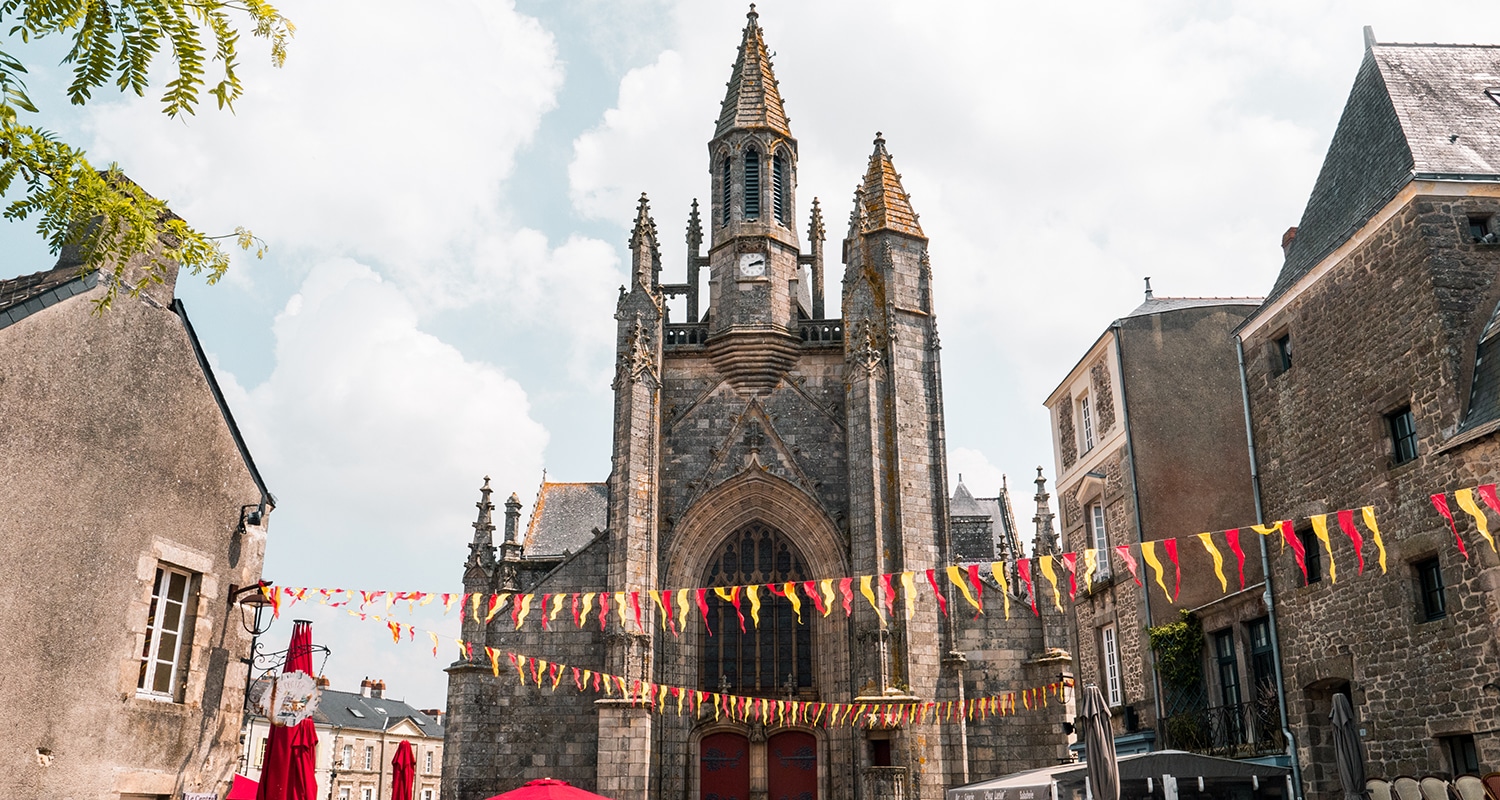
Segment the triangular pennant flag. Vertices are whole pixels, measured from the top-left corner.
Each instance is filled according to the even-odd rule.
[[[1049,555],[1041,555],[1038,559],[1039,568],[1042,574],[1048,581],[1051,588],[1056,609],[1061,613],[1063,609],[1060,600],[1060,591],[1058,586],[1058,582],[1053,563],[1053,557]]]
[[[1223,558],[1213,540],[1211,533],[1197,533],[1197,537],[1211,557],[1213,562],[1215,575],[1221,585],[1221,592],[1227,593],[1227,579],[1223,571]]]
[[[1242,591],[1245,587],[1244,567],[1245,563],[1245,556],[1239,540],[1239,529],[1230,529],[1224,532],[1226,541],[1237,560],[1239,587]]]
[[[784,585],[784,596],[791,603],[798,624],[802,624],[801,609],[801,602],[796,588],[796,584],[792,582],[786,582]]]
[[[1333,558],[1331,540],[1328,529],[1326,514],[1316,514],[1309,518],[1313,528],[1315,537],[1323,546],[1328,558],[1330,583],[1336,583],[1336,566]]]
[[[915,573],[912,571],[905,571],[901,573],[901,582],[903,593],[903,598],[906,609],[906,617],[909,621],[914,617],[916,610],[916,598],[917,590],[915,582]]]
[[[1037,601],[1037,592],[1030,573],[1030,563],[1028,559],[1019,559],[1016,563],[1017,569],[1030,600],[1030,605],[1034,615],[1039,616],[1039,611]]]
[[[752,623],[757,629],[759,626],[759,612],[761,604],[758,592],[760,586],[752,584],[745,587],[747,596],[750,601],[750,608]]]
[[[1336,516],[1341,530],[1350,540],[1355,550],[1357,562],[1357,574],[1362,574],[1364,568],[1363,547],[1363,538],[1354,523],[1353,510],[1346,509],[1338,512]]]
[[[1152,570],[1156,582],[1168,600],[1172,600],[1172,595],[1165,585],[1164,580],[1164,567],[1156,554],[1155,548],[1156,542],[1150,540],[1141,542],[1141,550],[1143,559]]]
[[[709,636],[713,635],[712,629],[709,623],[709,611],[706,599],[707,588],[698,588],[695,593],[696,603],[705,628]]]
[[[939,606],[940,612],[943,616],[947,616],[947,602],[943,593],[937,583],[935,575],[935,569],[930,568],[924,571],[928,582],[932,590]]]
[[[1456,490],[1454,494],[1458,505],[1473,518],[1479,533],[1492,548],[1492,552],[1496,551],[1496,545],[1488,527],[1487,519],[1474,501],[1473,490],[1465,488]]]
[[[1137,586],[1143,586],[1139,574],[1138,564],[1131,554],[1129,545],[1119,545],[1114,548],[1119,557],[1124,561],[1133,579]]]
[[[1001,588],[1002,599],[1003,597],[1005,619],[1010,619],[1010,589],[1006,574],[1006,564],[1002,561],[995,561],[990,564],[992,574],[995,579]]]
[[[1373,506],[1361,507],[1363,521],[1372,534],[1372,539],[1377,548],[1378,558],[1382,573],[1386,573],[1386,550],[1377,524]]]

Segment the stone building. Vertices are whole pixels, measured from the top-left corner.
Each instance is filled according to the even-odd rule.
[[[0,281],[0,548],[0,665],[0,764],[0,796],[32,798],[180,798],[186,793],[222,794],[235,770],[250,636],[231,598],[234,589],[260,581],[266,525],[273,502],[241,437],[180,301],[174,299],[175,266],[159,284],[146,284],[137,298],[122,292],[108,313],[90,313],[106,289],[98,272],[80,278],[79,264],[64,258],[54,269]],[[139,282],[145,274],[132,265],[125,279]]]
[[[1482,772],[1500,767],[1500,692],[1494,666],[1500,659],[1500,558],[1476,535],[1463,557],[1428,495],[1495,481],[1500,457],[1500,335],[1500,248],[1493,243],[1500,214],[1500,46],[1379,44],[1366,28],[1366,52],[1300,223],[1286,235],[1284,265],[1266,301],[1239,329],[1262,509],[1266,519],[1294,519],[1374,505],[1387,554],[1384,573],[1367,538],[1362,575],[1350,540],[1332,522],[1332,563],[1314,528],[1299,527],[1308,556],[1308,583],[1291,556],[1276,559],[1272,576],[1290,718],[1309,797],[1337,797],[1328,715],[1334,693],[1350,694],[1373,772],[1385,775]]]
[[[329,690],[326,681],[319,677],[320,691],[319,703],[313,717],[318,738],[316,757],[317,800],[437,800],[441,787],[443,732],[440,713],[435,710],[419,710],[402,701],[387,697],[385,681],[365,679],[358,693]],[[264,717],[250,716],[244,738],[244,775],[259,782],[266,751],[270,724]],[[416,763],[412,797],[390,798],[393,759],[402,740],[411,742]]]
[[[752,9],[709,148],[710,202],[689,214],[684,282],[663,283],[657,229],[643,196],[631,238],[630,282],[619,297],[613,459],[606,484],[544,484],[523,539],[517,498],[505,502],[503,539],[495,543],[487,482],[464,577],[466,592],[526,591],[539,594],[750,584],[923,570],[953,564],[938,339],[926,237],[879,134],[839,251],[844,264],[841,315],[825,314],[825,230],[819,203],[814,199],[805,241],[797,234],[797,150],[756,13]],[[468,616],[462,637],[475,645],[474,660],[450,666],[444,799],[472,800],[548,775],[618,798],[939,797],[944,787],[1066,758],[1066,703],[986,722],[926,722],[878,728],[745,725],[702,716],[657,715],[614,698],[520,686],[506,670],[495,678],[479,644],[645,681],[759,697],[831,702],[940,702],[1020,690],[1059,679],[1070,658],[1047,646],[1043,625],[1030,615],[940,615],[934,603],[879,619],[868,607],[796,623],[789,604],[778,599],[764,609],[762,625],[740,634],[730,605],[709,594],[712,637],[698,624],[675,636],[662,630],[648,606],[645,627],[515,629],[504,612],[488,627]],[[994,557],[971,544],[996,537],[982,530],[966,542],[966,559]],[[670,297],[683,298],[685,320],[668,319]],[[703,269],[709,293],[699,296]]]
[[[1072,647],[1080,681],[1097,683],[1115,711],[1113,722],[1119,753],[1141,752],[1166,747],[1237,757],[1269,755],[1283,751],[1271,663],[1260,656],[1268,644],[1270,625],[1262,595],[1265,589],[1255,534],[1246,531],[1243,587],[1236,562],[1222,542],[1216,545],[1227,560],[1227,588],[1216,583],[1211,555],[1196,541],[1184,537],[1178,549],[1184,579],[1174,602],[1143,576],[1152,591],[1143,591],[1112,551],[1114,547],[1239,528],[1255,521],[1232,331],[1258,306],[1260,298],[1156,298],[1148,287],[1143,304],[1109,325],[1049,397],[1064,550],[1080,554],[1079,575],[1085,575],[1092,552],[1093,580],[1082,581],[1071,614]],[[1145,628],[1179,621],[1181,610],[1191,610],[1205,633],[1202,674],[1192,685],[1163,685],[1156,671]]]

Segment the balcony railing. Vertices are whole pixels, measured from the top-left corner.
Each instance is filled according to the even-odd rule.
[[[833,344],[842,343],[844,339],[843,325],[841,321],[819,320],[812,320],[799,324],[801,342],[812,344]]]
[[[866,800],[905,800],[907,769],[903,767],[868,767],[864,770],[862,778],[862,797]]]
[[[665,325],[664,344],[668,346],[689,345],[701,345],[706,343],[708,339],[708,325],[704,323],[679,323]]]
[[[1235,705],[1209,707],[1175,714],[1162,719],[1160,733],[1165,747],[1221,757],[1246,758],[1285,752],[1277,700],[1273,697]]]

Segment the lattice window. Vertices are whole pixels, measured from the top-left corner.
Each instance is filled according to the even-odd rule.
[[[750,600],[741,589],[738,613],[732,603],[710,592],[708,600],[711,635],[704,635],[701,679],[703,688],[769,696],[810,695],[814,687],[810,621],[813,603],[803,598],[804,623],[799,625],[790,603],[768,591],[764,585],[806,581],[809,576],[802,555],[780,531],[756,521],[731,534],[716,552],[703,583],[709,586],[760,585],[760,627],[756,627],[751,618]],[[740,626],[740,615],[744,616],[744,632]]]

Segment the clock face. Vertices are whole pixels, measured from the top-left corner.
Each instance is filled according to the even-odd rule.
[[[739,270],[742,277],[760,277],[766,274],[767,258],[764,253],[745,253],[740,256]]]

